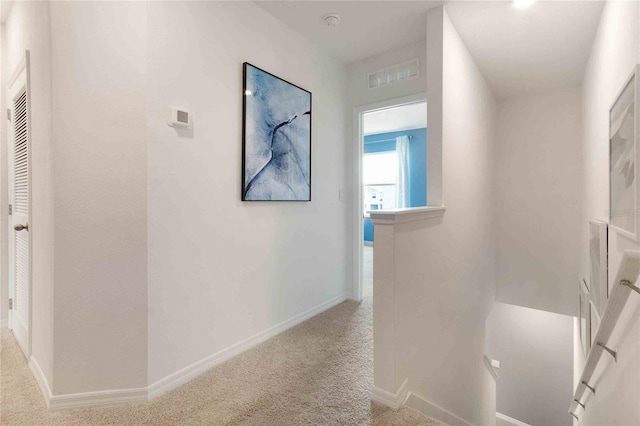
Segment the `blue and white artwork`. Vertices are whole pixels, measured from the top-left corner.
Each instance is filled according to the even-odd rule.
[[[244,117],[243,140],[243,178],[242,201],[310,201],[311,197],[311,93],[245,62],[244,67]]]
[[[636,166],[635,101],[635,75],[628,83],[616,101],[610,112],[610,215],[611,225],[631,236],[637,236],[636,221],[637,192],[636,171]]]

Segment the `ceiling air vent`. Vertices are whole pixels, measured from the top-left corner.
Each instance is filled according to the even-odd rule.
[[[419,58],[416,58],[409,61],[395,65],[385,69],[374,72],[368,74],[368,85],[369,89],[386,86],[417,78],[419,75]]]

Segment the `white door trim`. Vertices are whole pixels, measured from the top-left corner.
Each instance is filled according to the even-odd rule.
[[[363,228],[363,213],[362,168],[364,138],[363,131],[363,115],[368,112],[395,107],[419,103],[428,101],[426,92],[421,92],[416,94],[382,101],[370,104],[355,107],[353,115],[354,130],[353,141],[354,170],[352,178],[354,183],[353,212],[354,212],[352,217],[354,225],[352,236],[353,240],[353,293],[353,299],[357,301],[362,301],[362,295],[363,239],[364,241]]]
[[[27,222],[29,226],[28,234],[29,255],[28,276],[28,324],[23,324],[19,321],[15,321],[13,308],[8,313],[8,327],[13,330],[19,343],[27,358],[30,358],[32,350],[32,329],[33,317],[32,302],[33,298],[32,293],[32,232],[33,228],[32,217],[32,148],[30,84],[30,52],[26,49],[24,57],[9,78],[6,89],[7,107],[13,111],[13,99],[16,93],[24,87],[26,91],[27,135],[27,147],[28,167],[27,171],[28,189],[28,209]],[[8,294],[10,299],[16,300],[14,278],[15,260],[15,236],[13,215],[8,221],[8,235],[6,248],[8,255]],[[15,214],[15,204],[12,199],[14,191],[13,161],[14,147],[13,121],[9,121],[6,127],[7,137],[8,194],[9,198],[8,203],[12,205]],[[25,342],[18,335],[27,337]],[[14,84],[20,84],[17,91]],[[16,327],[22,328],[16,334]]]

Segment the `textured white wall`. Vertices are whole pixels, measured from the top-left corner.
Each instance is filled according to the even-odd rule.
[[[496,102],[489,88],[444,10],[440,7],[429,12],[428,28],[433,20],[442,22],[440,36],[428,31],[427,50],[442,51],[442,76],[427,74],[428,91],[435,85],[442,87],[442,106],[436,106],[431,98],[429,112],[442,107],[442,124],[434,123],[432,113],[428,117],[428,128],[440,125],[442,130],[443,168],[443,198],[447,209],[441,222],[408,223],[396,226],[395,245],[397,336],[396,342],[398,377],[408,377],[411,392],[473,424],[491,424],[495,419],[495,396],[487,391],[493,388],[484,365],[485,322],[495,298],[495,270],[493,224],[493,181]],[[438,143],[431,132],[430,143]],[[444,50],[437,48],[443,42]]]
[[[147,385],[147,141],[145,82],[146,50],[146,4],[133,2],[51,2],[51,9],[55,216],[55,232],[54,393],[68,393],[142,387]]]
[[[500,361],[499,378],[497,382],[497,411],[527,424],[543,426],[550,425],[570,425],[572,418],[567,412],[568,403],[572,398],[573,350],[573,317],[509,304],[496,303],[488,319],[487,347],[489,356]]]
[[[581,98],[579,89],[569,89],[561,92],[508,99],[498,102],[498,115],[496,161],[497,301],[569,315],[577,315],[576,292],[580,250],[580,223],[576,220],[580,215],[582,190],[581,121]]]
[[[588,219],[608,220],[609,199],[608,176],[608,131],[609,109],[624,82],[640,59],[640,4],[636,2],[611,2],[605,4],[585,74],[582,87],[584,188],[583,199],[583,213],[581,223],[581,269],[584,276],[588,268]],[[597,397],[590,399],[582,424],[589,425],[620,424],[640,424],[640,411],[636,396],[640,391],[640,371],[636,360],[640,357],[640,319],[630,325],[626,339],[618,347],[620,357],[617,364],[611,364],[598,383]],[[623,249],[639,249],[639,245],[611,231],[609,235],[609,280],[613,279],[620,263]]]
[[[53,331],[52,327],[53,279],[53,197],[52,185],[51,84],[50,7],[49,2],[15,2],[5,23],[6,53],[2,59],[4,78],[8,80],[24,58],[26,49],[30,50],[31,94],[31,215],[30,232],[32,240],[32,273],[31,277],[32,291],[32,356],[40,366],[46,378],[51,382],[53,372],[52,361],[52,347]],[[6,242],[6,198],[3,196],[2,211],[2,241]],[[6,173],[2,173],[3,194],[6,194]],[[5,145],[1,152],[6,155],[6,139],[2,138]],[[3,156],[3,166],[7,163]]]
[[[174,372],[324,302],[352,290],[347,267],[350,250],[348,215],[349,200],[339,201],[338,189],[346,184],[346,154],[348,147],[346,135],[346,68],[254,4],[247,2],[161,2],[149,4],[149,80],[148,84],[149,166],[148,206],[149,220],[149,382],[153,383]],[[313,92],[312,169],[312,202],[241,202],[242,62],[251,63]],[[165,124],[165,109],[170,104],[191,109],[195,126],[191,135],[182,136]]]

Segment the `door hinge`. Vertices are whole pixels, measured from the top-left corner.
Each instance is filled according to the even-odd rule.
[[[11,120],[11,110],[9,109],[7,109],[7,120]]]
[[[13,309],[13,300],[11,297],[9,300],[9,309]]]
[[[13,208],[11,207],[13,207],[12,204],[9,204],[8,207],[8,214],[11,215],[12,215]]]

